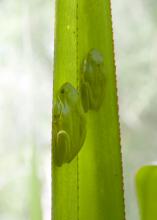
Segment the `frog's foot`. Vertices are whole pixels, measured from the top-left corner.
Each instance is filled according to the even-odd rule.
[[[55,161],[57,166],[61,166],[65,163],[67,162],[69,153],[70,146],[70,142],[69,135],[64,131],[62,130],[58,132],[57,137],[57,143],[55,147],[55,153],[54,151]]]
[[[81,149],[85,141],[87,132],[86,127],[86,119],[83,114],[80,118],[80,131],[79,129],[80,133],[80,144],[79,151]]]

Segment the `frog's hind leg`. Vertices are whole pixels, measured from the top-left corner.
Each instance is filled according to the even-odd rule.
[[[86,113],[88,111],[90,106],[89,93],[88,87],[87,83],[81,83],[80,89],[81,95],[81,99],[83,108]]]
[[[101,105],[101,101],[102,103],[101,98],[102,94],[101,93],[101,89],[99,88],[99,84],[97,90],[92,90],[90,86],[88,90],[89,91],[90,103],[90,110],[98,111]],[[94,88],[94,86],[91,87]]]
[[[68,161],[68,156],[70,152],[69,153],[70,147],[70,142],[69,135],[64,131],[62,130],[58,132],[57,137],[57,143],[55,149],[55,159],[57,166],[61,166]]]
[[[80,142],[79,151],[81,149],[85,141],[87,132],[86,127],[86,120],[84,116],[83,116],[81,117],[80,118],[80,131],[79,129],[80,133]]]

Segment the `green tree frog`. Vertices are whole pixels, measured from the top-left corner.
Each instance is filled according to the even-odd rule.
[[[68,82],[64,84],[63,84],[59,90],[57,94],[53,110],[53,158],[57,166],[61,166],[65,163],[68,163],[72,161],[78,153],[83,145],[85,140],[86,134],[86,121],[84,112],[81,104],[81,100],[77,90],[69,83]]]
[[[105,86],[105,77],[103,65],[104,61],[102,54],[97,50],[96,49],[92,49],[88,54],[86,58],[84,59],[83,63],[83,67],[81,72],[80,85],[80,91],[82,103],[85,112],[86,112],[91,109],[91,110],[95,110],[98,111],[102,104],[104,98]]]

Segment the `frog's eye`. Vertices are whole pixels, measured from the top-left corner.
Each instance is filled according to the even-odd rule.
[[[64,83],[60,89],[60,93],[61,95],[66,94],[70,91],[72,90],[72,88],[71,84],[67,82],[68,83]]]
[[[60,94],[64,94],[65,92],[64,88],[62,88],[60,92],[62,93]]]

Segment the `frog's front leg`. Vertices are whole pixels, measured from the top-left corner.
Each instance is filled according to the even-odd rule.
[[[90,107],[89,92],[89,87],[88,83],[84,82],[82,82],[80,87],[81,99],[83,108],[86,113],[88,111]]]
[[[67,132],[63,130],[62,130],[58,132],[57,137],[57,142],[55,148],[55,157],[56,165],[58,166],[62,166],[62,164],[67,162],[68,160],[68,155],[70,154],[69,150],[70,152],[70,140],[69,136]]]

